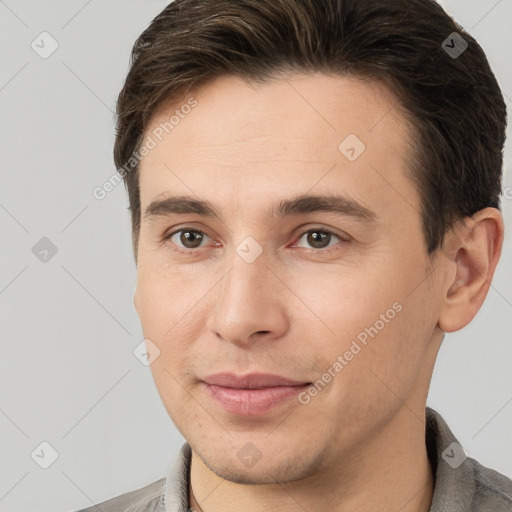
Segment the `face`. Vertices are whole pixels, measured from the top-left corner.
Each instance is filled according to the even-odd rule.
[[[150,349],[160,354],[151,365],[154,380],[169,415],[197,455],[219,476],[235,482],[269,483],[290,481],[325,471],[377,437],[404,408],[404,401],[421,416],[434,360],[432,347],[439,334],[436,272],[430,273],[421,223],[419,197],[406,173],[406,159],[411,146],[410,132],[390,90],[376,83],[364,83],[348,78],[297,74],[262,85],[251,85],[235,77],[222,77],[156,115],[145,133],[157,142],[139,165],[142,218],[138,251],[138,279],[134,302]],[[178,109],[179,118],[163,137],[162,127]],[[253,376],[247,380],[224,380],[217,375]],[[282,380],[274,380],[252,374],[272,374]]]

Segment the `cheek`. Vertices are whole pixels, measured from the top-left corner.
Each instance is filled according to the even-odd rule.
[[[299,311],[309,311],[306,317],[294,319],[299,323],[318,326],[324,334],[326,340],[332,341],[319,345],[326,348],[330,346],[337,352],[344,349],[348,349],[351,341],[361,333],[361,340],[364,341],[365,329],[371,328],[377,322],[378,332],[383,331],[398,315],[399,306],[392,307],[400,294],[394,288],[398,288],[396,280],[386,283],[380,272],[378,277],[363,269],[334,266],[329,271],[298,275],[289,277],[291,287],[298,298],[303,300]],[[384,320],[380,320],[380,315],[384,315]],[[298,310],[294,309],[296,315]]]
[[[178,275],[163,272],[154,268],[140,268],[136,292],[139,315],[144,337],[152,341],[158,348],[159,354],[150,367],[155,384],[162,401],[171,419],[183,434],[182,428],[189,421],[198,421],[193,416],[194,407],[190,402],[191,396],[188,388],[190,384],[188,373],[193,356],[192,351],[193,343],[191,342],[197,335],[194,325],[194,311],[193,307],[195,294]]]
[[[317,274],[316,280],[307,275],[294,282],[297,296],[307,298],[307,304],[315,314],[308,314],[308,318],[295,318],[302,326],[301,330],[306,334],[303,341],[308,344],[308,338],[314,333],[314,339],[318,340],[321,332],[322,342],[314,343],[314,350],[320,352],[324,371],[336,375],[333,381],[340,382],[340,386],[332,386],[342,393],[349,389],[354,390],[362,386],[377,392],[377,388],[385,388],[379,377],[387,383],[391,389],[400,390],[410,384],[432,331],[425,305],[425,291],[421,286],[412,294],[408,283],[416,281],[404,272],[397,273],[395,265],[394,271],[385,272],[376,266],[372,271],[346,270],[326,277]]]
[[[157,266],[148,265],[142,269],[139,265],[136,293],[137,311],[146,337],[162,340],[170,335],[169,330],[183,318],[192,306],[195,293],[193,289],[183,276],[175,272],[166,271]]]
[[[148,266],[144,268],[140,268],[137,285],[136,294],[138,305],[138,312],[144,336],[156,344],[160,351],[160,356],[151,366],[156,381],[168,380],[171,374],[182,381],[186,374],[192,355],[195,340],[200,336],[201,329],[204,329],[204,322],[198,322],[198,315],[203,315],[201,309],[205,303],[201,301],[205,294],[204,285],[205,281],[200,278],[192,280],[188,276],[175,272],[163,271],[159,266]]]
[[[416,396],[417,391],[428,387],[428,382],[424,381],[429,362],[426,354],[435,324],[425,306],[427,298],[423,292],[419,291],[418,296],[414,298],[397,295],[400,299],[392,302],[397,296],[393,294],[384,301],[380,309],[372,309],[373,314],[369,316],[363,311],[358,310],[361,321],[357,328],[351,330],[352,336],[343,339],[336,349],[332,350],[331,361],[343,345],[345,361],[334,386],[332,396],[327,396],[329,406],[338,411],[340,422],[347,414],[363,423],[379,416],[384,417],[390,411],[402,405],[412,395]]]

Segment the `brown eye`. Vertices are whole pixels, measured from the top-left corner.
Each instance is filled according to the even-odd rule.
[[[186,229],[182,229],[171,234],[168,238],[175,244],[179,247],[186,249],[194,249],[200,247],[205,238],[210,238],[206,234],[198,230]]]
[[[304,232],[299,240],[299,241],[305,238],[307,244],[313,249],[324,249],[331,246],[331,242],[333,237],[339,241],[341,241],[341,237],[327,230],[314,229]]]

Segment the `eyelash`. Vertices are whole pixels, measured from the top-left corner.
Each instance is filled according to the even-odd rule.
[[[300,233],[297,239],[297,243],[305,234],[312,232],[318,232],[325,233],[338,238],[340,242],[349,242],[333,231],[329,229],[325,228],[310,228]],[[170,233],[164,236],[162,241],[163,243],[171,239],[175,235],[179,233],[189,231],[201,234],[209,237],[209,235],[203,231],[195,228],[185,227],[181,227],[181,228]],[[184,248],[177,246],[179,248],[173,249],[179,252],[188,254],[196,252],[206,247],[199,247],[192,249]],[[330,249],[331,245],[326,248],[318,249],[310,248],[312,249],[302,248],[317,253],[321,252],[323,253],[330,252],[337,249]],[[174,242],[172,242],[175,246]]]

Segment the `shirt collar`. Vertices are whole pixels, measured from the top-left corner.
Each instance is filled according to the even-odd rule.
[[[470,512],[475,490],[475,477],[472,463],[472,459],[468,458],[464,450],[440,414],[427,406],[426,411],[426,441],[427,451],[434,474],[435,484],[430,512],[442,512],[448,510],[452,512]]]
[[[171,469],[168,474],[165,485],[164,498],[165,512],[189,512],[189,484],[191,456],[191,448],[188,443],[184,443],[179,452]]]

